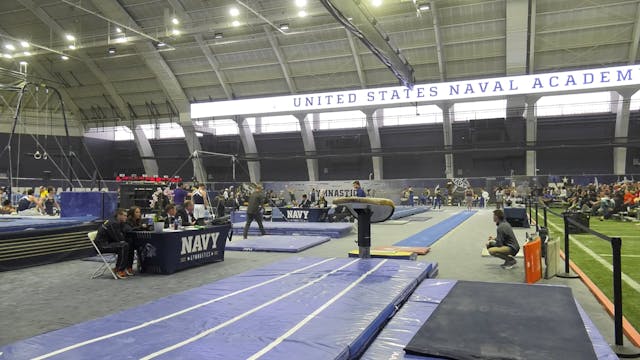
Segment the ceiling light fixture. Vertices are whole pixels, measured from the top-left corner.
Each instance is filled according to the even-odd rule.
[[[68,61],[69,57],[65,55],[63,55],[62,54],[61,59],[66,61],[67,59]]]
[[[301,7],[303,7],[307,5],[307,0],[295,0],[295,2],[296,6]]]
[[[166,43],[162,42],[158,42],[156,46],[159,47],[165,47],[166,45]]]
[[[30,44],[26,41],[20,41],[20,45],[24,48],[29,48],[30,46]]]
[[[22,53],[26,56],[31,56],[31,52],[27,51],[25,51]]]
[[[25,61],[21,61],[20,60],[19,65],[24,66],[29,64]]]
[[[120,27],[116,27],[115,29],[116,33],[122,33],[122,29]]]
[[[174,28],[173,30],[172,28],[172,34],[178,36],[176,35],[180,35],[180,30]]]
[[[430,10],[430,4],[428,3],[420,3],[422,4],[418,4],[418,10],[421,11],[426,11]]]
[[[307,16],[307,12],[305,10],[301,10],[298,12],[298,16],[301,17],[305,17]]]
[[[66,34],[65,37],[68,41],[74,41],[76,40],[75,36],[74,36],[71,34]]]
[[[231,16],[235,17],[239,15],[240,13],[240,12],[237,7],[233,7],[231,8],[230,8],[229,12]]]
[[[112,55],[116,54],[116,48],[114,47],[110,47],[110,49],[109,47],[107,51],[108,53],[108,54]]]
[[[215,33],[214,35],[214,39],[222,39],[223,37],[223,33],[219,32],[220,33]]]
[[[174,16],[171,20],[171,22],[175,25],[179,25],[180,23],[180,21],[175,17]]]
[[[4,57],[8,59],[12,59],[13,57],[11,54],[5,53],[4,52],[3,57]]]
[[[238,20],[234,20],[232,23],[233,26],[236,27],[240,26],[240,22]]]
[[[13,51],[15,50],[15,46],[13,44],[7,43],[6,45],[5,43],[5,48],[9,50]]]
[[[283,23],[285,24],[280,24],[279,27],[280,30],[288,30],[290,29],[289,24]]]
[[[76,46],[72,44],[67,47],[71,50],[75,50],[76,48]]]
[[[372,0],[372,4],[374,7],[378,7],[382,5],[382,0]]]
[[[121,43],[126,43],[127,41],[127,37],[123,35],[123,36],[116,39],[116,42]]]

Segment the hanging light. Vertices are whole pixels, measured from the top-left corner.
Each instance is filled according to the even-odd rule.
[[[36,151],[33,156],[34,158],[34,159],[38,160],[42,158],[42,154],[38,151],[40,150],[36,150]]]
[[[44,160],[47,160],[48,158],[48,153],[46,152],[44,152],[42,156],[43,161]]]

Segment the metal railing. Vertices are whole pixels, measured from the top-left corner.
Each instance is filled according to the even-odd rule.
[[[563,219],[564,227],[564,274],[556,274],[560,277],[569,278],[578,278],[578,275],[571,275],[570,270],[570,236],[571,230],[570,225],[577,229],[590,234],[611,244],[613,261],[613,279],[614,333],[616,352],[620,357],[640,357],[636,349],[632,355],[620,349],[624,346],[623,331],[622,276],[621,265],[621,253],[622,239],[618,236],[611,237],[591,229],[577,221],[572,217],[573,213],[567,211],[560,213],[551,210],[547,205],[542,203],[544,228],[547,229],[547,215],[550,213]],[[529,211],[529,218],[532,219],[532,212],[535,208],[536,231],[540,231],[539,222],[539,211],[540,203],[538,197],[529,196],[526,201],[526,205]]]

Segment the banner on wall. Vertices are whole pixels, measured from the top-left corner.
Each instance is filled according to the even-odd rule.
[[[552,73],[503,77],[416,85],[411,89],[402,86],[308,94],[196,103],[191,105],[191,115],[192,119],[208,117],[225,117],[237,115],[250,115],[285,114],[299,112],[315,112],[325,110],[337,110],[356,109],[374,106],[382,107],[419,102],[423,103],[445,101],[465,101],[518,95],[563,93],[585,91],[598,91],[636,85],[640,85],[640,65],[578,70]]]

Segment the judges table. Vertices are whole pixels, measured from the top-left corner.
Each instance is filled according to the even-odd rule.
[[[326,221],[328,215],[329,207],[321,208],[310,208],[288,207],[278,207],[283,216],[286,221],[290,222],[294,221],[301,222],[322,222]]]
[[[183,230],[176,230],[166,229],[162,232],[150,232],[146,231],[131,233],[135,238],[135,246],[138,250],[142,272],[170,274],[176,271],[213,262],[223,261],[226,241],[231,228],[230,224],[201,227],[187,227]]]

